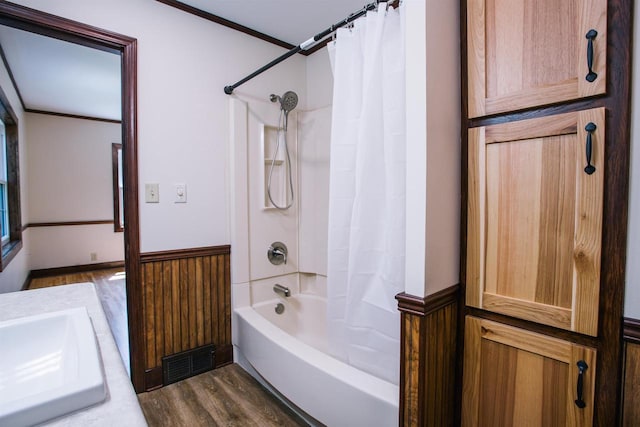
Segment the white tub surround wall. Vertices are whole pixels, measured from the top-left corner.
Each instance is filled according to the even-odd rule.
[[[329,186],[329,166],[330,156],[331,118],[332,110],[330,106],[314,110],[300,112],[298,116],[299,121],[298,128],[300,179],[299,271],[327,276],[327,253]]]
[[[112,147],[112,143],[121,143],[121,124],[32,113],[25,113],[28,137],[29,203],[29,223],[45,223],[113,220]],[[30,233],[30,269],[37,269],[58,267],[124,260],[124,246],[123,233],[116,233],[112,224],[69,226],[35,227]],[[98,258],[92,262],[91,253],[95,253]]]
[[[85,283],[17,292],[0,295],[0,320],[7,320],[26,316],[78,307],[86,307],[91,319],[100,350],[108,392],[106,400],[102,403],[43,424],[48,426],[67,427],[85,425],[102,426],[118,425],[135,426],[146,426],[146,422],[117,349],[93,284]]]
[[[242,99],[235,96],[230,99],[231,123],[231,162],[232,199],[229,204],[231,208],[230,216],[232,220],[231,238],[234,255],[232,262],[232,283],[236,284],[298,272],[298,207],[300,203],[300,193],[298,181],[297,130],[297,114],[295,110],[290,113],[287,134],[287,143],[291,159],[294,201],[292,206],[285,210],[275,209],[267,197],[267,184],[272,158],[275,152],[275,138],[277,133],[280,110],[279,104],[269,102],[267,97],[263,100],[254,100]],[[272,178],[272,196],[276,197],[289,192],[289,181],[287,175],[284,147],[281,142],[276,167]],[[268,260],[267,251],[273,242],[281,242],[286,245],[288,252],[286,263],[275,265]],[[280,206],[287,205],[290,198],[274,199]]]

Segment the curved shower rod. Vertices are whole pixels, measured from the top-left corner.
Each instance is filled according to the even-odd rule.
[[[349,24],[365,14],[369,11],[377,9],[379,3],[398,3],[398,0],[378,0],[366,5],[358,11],[351,14],[346,18],[312,37],[306,41],[288,51],[288,52],[275,59],[249,75],[232,85],[224,86],[224,94],[231,95],[234,89],[250,80],[297,53],[303,50],[307,50],[311,46],[334,32],[339,28]]]

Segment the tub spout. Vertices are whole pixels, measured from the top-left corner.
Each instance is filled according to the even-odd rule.
[[[291,293],[289,288],[281,285],[279,284],[275,284],[273,288],[274,292],[284,297],[290,297]]]

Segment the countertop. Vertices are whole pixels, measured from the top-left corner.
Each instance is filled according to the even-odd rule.
[[[41,425],[50,427],[103,426],[147,426],[146,422],[135,393],[113,338],[93,283],[81,283],[68,285],[2,294],[0,294],[0,321],[37,314],[85,306],[92,321],[100,349],[107,386],[107,399],[102,403],[58,418]]]

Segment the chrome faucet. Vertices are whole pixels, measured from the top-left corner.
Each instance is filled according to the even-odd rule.
[[[274,242],[268,249],[267,254],[270,262],[275,265],[286,264],[287,260],[288,251],[286,245],[280,242]]]
[[[287,287],[283,286],[279,284],[275,284],[273,287],[274,292],[284,297],[290,297],[291,295],[290,289]]]

